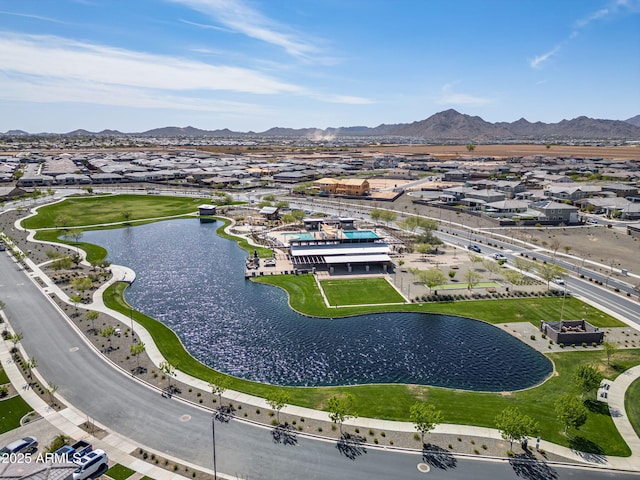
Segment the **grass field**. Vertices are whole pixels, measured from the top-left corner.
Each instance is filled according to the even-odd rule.
[[[6,400],[0,400],[0,434],[14,429],[20,426],[20,421],[22,417],[32,410],[30,406],[18,395]]]
[[[402,303],[406,300],[393,288],[385,278],[359,278],[359,279],[343,280],[325,280],[320,282],[321,286],[330,305],[335,306],[376,304],[395,303]]]
[[[627,391],[625,397],[625,409],[629,419],[637,435],[640,437],[640,379],[636,379],[631,385]]]
[[[10,382],[7,375],[1,365],[0,366],[0,385],[2,385]]]
[[[131,469],[120,464],[114,464],[105,474],[115,480],[125,480],[137,472]]]
[[[462,316],[485,321],[492,324],[510,322],[529,322],[538,328],[540,320],[559,319],[563,299],[558,297],[542,297],[427,303],[414,303],[398,305],[353,306],[339,309],[327,308],[312,275],[274,275],[254,278],[253,281],[270,284],[281,288],[289,294],[289,302],[292,308],[306,315],[322,317],[346,316],[388,311],[399,312],[403,311],[414,312],[437,313]],[[583,318],[598,327],[622,327],[626,325],[611,316],[573,297],[566,299],[564,307],[564,318]]]

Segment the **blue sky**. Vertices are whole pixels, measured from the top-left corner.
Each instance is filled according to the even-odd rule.
[[[257,132],[273,127],[330,127],[414,122],[450,108],[491,121],[514,121],[522,117],[530,121],[555,122],[580,116],[623,120],[640,113],[640,0],[19,0],[0,0],[0,131],[20,129],[32,132],[66,132],[80,127],[95,131],[108,128],[131,132],[169,125]]]

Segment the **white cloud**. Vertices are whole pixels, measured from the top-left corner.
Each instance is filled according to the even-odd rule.
[[[21,77],[7,78],[0,74],[0,83],[3,87],[0,91],[0,99],[13,102],[56,103],[69,103],[103,105],[134,108],[167,109],[186,111],[197,111],[221,113],[247,114],[255,114],[263,108],[259,105],[251,103],[234,102],[197,96],[176,95],[169,92],[151,91],[139,88],[101,84],[76,80],[58,79],[47,80]]]
[[[600,19],[610,14],[611,10],[608,8],[603,8],[583,18],[576,21],[576,27],[583,28],[587,26],[592,22],[596,20]]]
[[[276,23],[248,5],[241,0],[169,0],[175,3],[179,3],[204,14],[219,22],[229,29],[247,36],[282,48],[291,55],[300,58],[309,58],[313,54],[318,54],[318,49],[311,43],[292,31],[286,26]]]
[[[0,15],[6,15],[15,16],[34,19],[48,22],[55,23],[65,24],[67,23],[53,18],[32,14],[28,14],[16,12],[4,11],[0,11]]]
[[[319,95],[314,97],[321,101],[332,103],[341,104],[360,105],[364,105],[376,103],[373,100],[362,97],[342,95]]]
[[[532,68],[537,68],[543,63],[558,52],[564,45],[578,36],[580,31],[584,30],[593,22],[613,15],[620,12],[623,8],[626,12],[633,13],[640,10],[640,0],[614,0],[609,2],[609,6],[601,8],[575,21],[574,29],[570,32],[567,40],[557,45],[551,50],[541,55],[539,55],[529,62]]]
[[[538,68],[541,64],[545,62],[559,51],[562,45],[557,45],[551,50],[543,54],[537,56],[529,62],[532,68]]]
[[[0,34],[0,70],[9,73],[55,79],[62,79],[100,84],[179,91],[199,90],[210,91],[221,90],[256,94],[303,93],[305,89],[279,81],[254,70],[220,65],[214,65],[168,56],[148,54],[48,36],[10,36]]]
[[[452,105],[464,107],[473,107],[485,105],[491,102],[488,98],[480,97],[458,92],[454,92],[451,84],[445,84],[441,90],[441,96],[436,102],[437,104],[444,105]]]

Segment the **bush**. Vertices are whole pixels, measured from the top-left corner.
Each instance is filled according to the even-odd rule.
[[[560,343],[559,346],[560,348],[564,348],[565,344],[564,346],[564,343]]]
[[[536,340],[536,336],[535,335],[531,335],[530,338],[532,340]]]

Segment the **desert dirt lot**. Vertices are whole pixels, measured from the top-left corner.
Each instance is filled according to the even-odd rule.
[[[523,144],[519,145],[499,145],[476,145],[473,151],[469,152],[465,145],[392,145],[361,148],[357,150],[372,153],[421,154],[429,154],[440,159],[455,158],[467,156],[485,156],[500,157],[540,155],[549,156],[571,156],[587,158],[601,158],[620,161],[635,159],[640,159],[640,145],[608,146],[587,146],[553,145],[549,148],[544,145]]]

